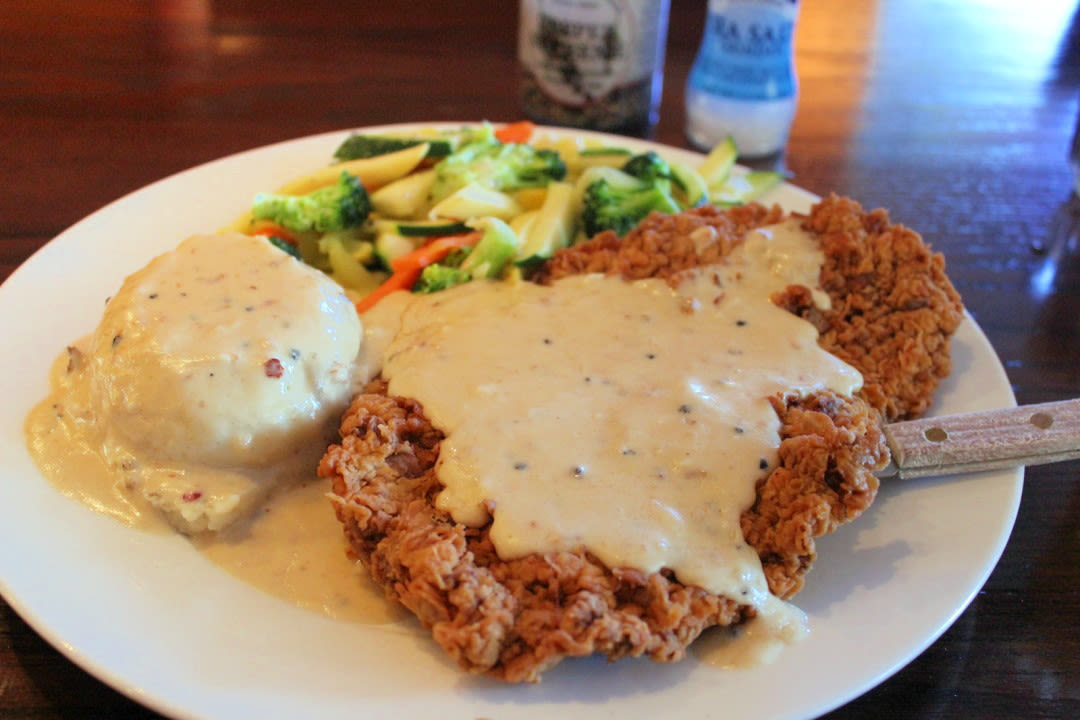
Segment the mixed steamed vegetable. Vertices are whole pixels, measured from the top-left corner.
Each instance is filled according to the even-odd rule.
[[[346,289],[362,312],[396,289],[432,293],[478,278],[497,279],[527,274],[556,251],[607,230],[623,236],[651,212],[673,213],[710,203],[725,207],[747,202],[779,183],[782,176],[772,171],[733,172],[737,150],[730,138],[714,148],[696,168],[665,159],[651,151],[640,153],[586,136],[539,136],[530,122],[518,122],[496,128],[489,124],[452,129],[425,128],[406,135],[352,134],[335,150],[333,164],[254,198],[251,210],[227,229],[263,236],[283,250],[329,274]]]

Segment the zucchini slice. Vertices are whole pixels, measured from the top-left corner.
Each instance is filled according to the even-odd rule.
[[[708,201],[709,195],[709,190],[705,181],[697,171],[681,163],[669,161],[676,198],[684,208],[693,208],[701,205]]]
[[[399,221],[394,224],[397,234],[406,237],[434,237],[467,233],[471,230],[465,223],[451,220],[435,220],[431,221]]]
[[[604,157],[611,156],[620,157],[624,159],[632,155],[632,153],[628,148],[601,146],[599,147],[589,147],[579,151],[579,155],[583,157],[597,156]]]
[[[341,161],[373,157],[390,153],[425,143],[428,147],[425,157],[432,158],[442,158],[454,151],[454,143],[450,138],[426,137],[412,137],[385,135],[366,135],[353,133],[334,151],[334,157]]]
[[[374,243],[374,253],[384,267],[391,271],[393,260],[415,250],[418,245],[417,241],[394,232],[382,232],[376,236]]]
[[[707,187],[711,188],[722,183],[729,177],[731,170],[734,166],[738,153],[734,140],[729,136],[711,150],[697,171],[705,182]]]
[[[725,182],[710,189],[709,194],[709,199],[711,203],[720,207],[729,207],[745,203],[757,198],[780,183],[784,177],[782,173],[774,171],[750,171],[743,174],[731,174]]]

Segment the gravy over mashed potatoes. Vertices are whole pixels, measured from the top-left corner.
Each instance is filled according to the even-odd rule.
[[[93,491],[86,485],[75,491],[83,499],[132,523],[146,522],[158,512],[184,534],[219,530],[245,516],[277,486],[299,475],[310,476],[328,431],[354,392],[354,363],[361,344],[362,327],[351,302],[329,277],[295,260],[262,238],[236,234],[195,236],[127,278],[120,290],[109,300],[99,327],[90,337],[69,348],[54,370],[52,395],[31,414],[27,427],[31,449],[46,475],[72,488],[71,478],[93,474],[65,463],[77,451],[84,465],[97,465],[109,479]]]

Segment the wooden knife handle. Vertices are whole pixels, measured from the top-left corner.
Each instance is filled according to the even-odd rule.
[[[972,471],[1040,464],[1080,458],[1080,398],[1063,401],[908,421],[886,425],[884,431],[893,456],[894,472],[902,478],[955,474]]]

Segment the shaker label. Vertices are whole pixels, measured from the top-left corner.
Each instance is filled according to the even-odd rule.
[[[703,43],[690,75],[690,85],[713,95],[743,100],[778,100],[792,97],[796,90],[790,54],[794,23],[793,13],[773,8],[763,2],[753,3],[732,2],[723,7],[724,3],[710,3]]]
[[[531,0],[521,4],[521,29],[519,44],[519,58],[545,93],[558,102],[568,105],[582,106],[603,98],[616,89],[651,77],[657,52],[657,28],[650,25],[656,22],[660,0],[638,4],[598,0]]]

